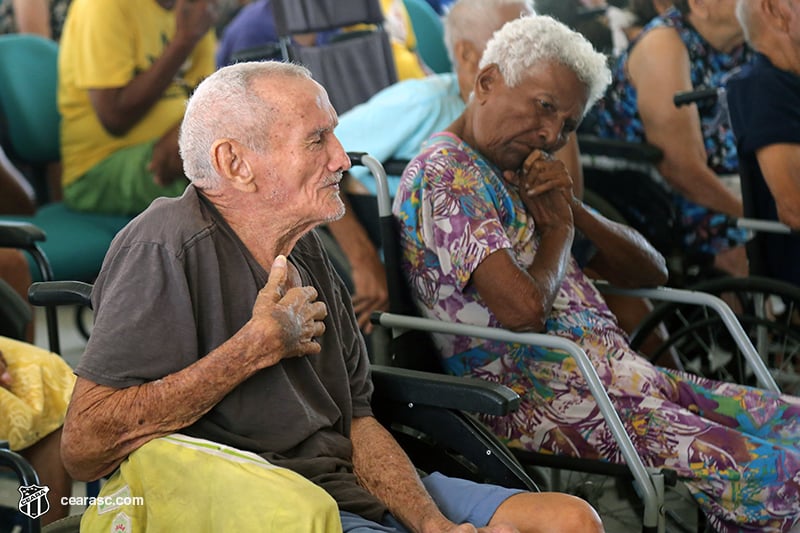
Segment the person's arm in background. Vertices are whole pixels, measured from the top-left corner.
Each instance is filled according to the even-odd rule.
[[[49,39],[52,38],[52,33],[50,19],[50,9],[48,0],[14,0],[12,2],[18,33],[25,33],[36,34]]]
[[[779,220],[795,230],[800,230],[800,144],[792,143],[781,143],[766,146],[756,151],[759,166],[776,203]]]
[[[102,125],[111,135],[120,136],[125,134],[141,120],[161,97],[198,43],[213,26],[216,20],[216,0],[177,0],[174,8],[176,12],[176,31],[174,37],[166,46],[163,53],[152,65],[149,69],[136,75],[125,87],[106,89],[89,89],[89,98]]]
[[[666,28],[651,31],[632,49],[628,64],[628,73],[638,94],[638,106],[648,142],[664,151],[663,159],[658,165],[658,170],[675,190],[690,200],[718,212],[733,216],[742,216],[742,202],[728,190],[709,167],[697,109],[695,105],[678,108],[673,104],[673,96],[679,92],[692,90],[689,60],[684,44],[674,30]]]
[[[369,319],[373,311],[386,310],[388,303],[388,291],[385,270],[377,249],[370,239],[366,230],[355,214],[347,198],[346,191],[359,187],[359,182],[346,172],[341,185],[341,197],[345,204],[345,213],[343,217],[326,225],[349,262],[354,290],[352,296],[353,308],[357,318],[359,328],[367,334],[373,330]]]
[[[589,209],[581,202],[575,201],[572,208],[575,227],[594,244],[596,250],[585,269],[619,287],[651,287],[666,283],[668,276],[665,259],[642,235],[629,226],[612,221],[593,210]]]

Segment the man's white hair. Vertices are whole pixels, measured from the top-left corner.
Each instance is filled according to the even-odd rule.
[[[272,61],[237,63],[217,70],[199,85],[189,100],[180,130],[179,147],[185,174],[189,180],[199,188],[217,188],[220,184],[220,177],[212,166],[211,149],[214,142],[221,138],[235,139],[253,151],[265,150],[268,129],[273,120],[275,109],[255,87],[254,82],[259,78],[282,76],[311,78],[310,72],[304,67],[295,64]]]
[[[495,31],[499,30],[506,20],[501,16],[499,8],[508,5],[520,5],[520,15],[528,15],[534,12],[532,0],[457,0],[447,11],[443,19],[444,33],[444,41],[450,58],[454,63],[454,51],[455,43],[462,40],[467,40],[473,43],[478,50],[483,50]]]
[[[737,19],[742,27],[745,40],[752,46],[754,45],[753,41],[758,39],[763,31],[763,22],[760,10],[761,9],[760,2],[753,0],[738,0],[735,11]]]
[[[496,32],[488,43],[480,64],[481,69],[491,64],[496,64],[506,83],[512,87],[518,85],[524,78],[531,67],[542,62],[556,62],[569,68],[587,88],[589,93],[586,110],[594,104],[604,93],[611,80],[611,74],[605,55],[596,51],[591,44],[584,36],[551,17],[542,15],[531,15],[509,22]]]

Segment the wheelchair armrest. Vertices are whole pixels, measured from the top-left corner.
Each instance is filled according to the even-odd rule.
[[[520,333],[498,328],[474,326],[466,324],[381,312],[374,312],[371,318],[372,322],[388,328],[411,329],[448,334],[463,335],[561,350],[572,356],[593,396],[602,415],[615,439],[626,462],[630,468],[645,502],[645,514],[649,522],[657,513],[657,492],[641,459],[638,455],[631,440],[618,414],[615,410],[600,378],[590,359],[580,346],[569,340],[555,335],[532,333]]]
[[[10,468],[16,476],[19,482],[19,486],[23,486],[28,487],[34,485],[39,485],[40,481],[36,471],[30,463],[21,455],[9,449],[8,442],[0,439],[0,467],[5,468]],[[32,518],[26,515],[23,519],[22,530],[31,533],[39,533],[41,529],[40,517]]]
[[[0,247],[17,248],[28,249],[34,247],[37,243],[46,240],[45,232],[33,224],[25,222],[9,221],[2,221],[0,224]]]
[[[613,139],[606,139],[594,135],[584,134],[578,135],[578,142],[581,154],[586,155],[603,156],[631,161],[654,163],[658,162],[663,158],[663,154],[662,150],[655,146],[645,143],[632,142]]]
[[[742,217],[735,219],[736,225],[739,228],[750,230],[757,232],[762,232],[787,235],[788,234],[800,234],[800,231],[794,230],[789,226],[774,220],[769,220]]]
[[[37,473],[30,463],[22,456],[9,448],[8,441],[0,440],[0,466],[11,468],[15,473],[21,485],[27,486],[37,484],[39,484],[39,479]]]
[[[604,281],[595,281],[596,286],[602,293],[632,296],[670,302],[701,306],[712,309],[718,314],[763,387],[780,393],[778,385],[763,360],[758,353],[730,306],[723,300],[715,295],[697,290],[679,289],[663,287],[633,289],[616,287]]]
[[[502,416],[514,411],[518,408],[520,399],[518,395],[506,386],[474,378],[460,377],[378,365],[372,365],[372,377],[375,388],[374,395],[381,399],[397,402],[418,404],[441,408],[462,410],[468,412]]]
[[[28,296],[30,303],[37,306],[51,306],[77,304],[91,307],[91,297],[92,285],[87,283],[76,281],[49,281],[47,282],[34,282],[29,289]]]

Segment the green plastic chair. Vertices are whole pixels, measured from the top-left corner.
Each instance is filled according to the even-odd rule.
[[[433,8],[424,0],[403,0],[409,14],[416,38],[418,51],[425,63],[436,73],[448,73],[452,71],[452,65],[445,45],[443,36],[444,32],[442,20]]]
[[[4,222],[27,222],[40,228],[45,235],[40,247],[49,260],[54,279],[93,281],[99,271],[103,259],[112,239],[121,228],[130,221],[130,217],[75,212],[60,202],[53,202],[48,187],[45,170],[48,163],[60,161],[60,117],[57,106],[58,45],[53,41],[35,35],[21,34],[0,35],[0,113],[3,123],[2,146],[12,160],[32,170],[26,174],[36,192],[39,208],[33,216],[0,216],[0,230]],[[43,279],[40,269],[30,257],[31,273],[34,280]],[[19,246],[20,243],[4,241],[0,232],[0,246]]]

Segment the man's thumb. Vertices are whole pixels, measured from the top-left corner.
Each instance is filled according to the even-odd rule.
[[[287,278],[286,257],[283,255],[278,255],[275,259],[270,270],[267,284],[268,292],[274,296],[274,300],[277,301],[285,294],[285,286]]]

